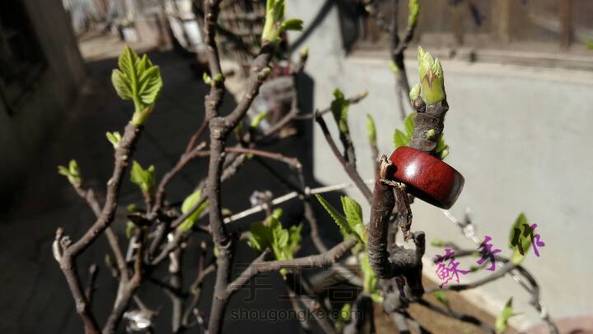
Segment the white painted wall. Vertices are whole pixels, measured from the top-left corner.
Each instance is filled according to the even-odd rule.
[[[584,314],[593,310],[593,290],[587,288],[593,280],[593,266],[590,244],[593,239],[593,149],[591,145],[591,129],[593,125],[593,73],[551,69],[520,67],[508,65],[470,64],[443,60],[448,98],[450,106],[445,129],[446,140],[451,147],[447,162],[456,167],[466,178],[465,188],[452,212],[460,218],[466,208],[470,208],[480,236],[490,235],[497,246],[509,254],[507,243],[510,227],[516,216],[523,211],[533,223],[538,223],[538,230],[546,244],[538,258],[531,253],[525,264],[536,276],[543,289],[543,301],[554,317]],[[372,113],[377,122],[381,152],[389,154],[392,149],[392,130],[401,126],[396,107],[393,78],[387,67],[388,57],[345,56],[341,43],[336,7],[303,45],[311,47],[307,72],[315,81],[314,105],[320,109],[330,104],[333,88],[340,87],[348,96],[367,90],[370,96],[350,110],[350,128],[355,141],[360,169],[366,178],[372,178],[371,156],[366,141],[365,113]],[[514,321],[520,328],[539,320],[527,303],[527,296],[509,277],[501,281],[469,294],[492,312],[498,310],[510,295],[514,296],[516,311],[525,313]],[[426,231],[429,240],[434,238],[457,241],[468,247],[472,246],[442,214],[439,209],[417,202],[413,207],[415,216],[414,228]],[[347,177],[333,157],[320,133],[316,129],[314,141],[315,176],[322,182],[328,184],[347,181]],[[288,16],[302,18],[307,26],[323,2],[316,0],[291,0],[288,6]],[[410,58],[407,62],[411,82],[417,81],[415,60]],[[425,274],[434,275],[434,266],[426,265]],[[438,251],[430,246],[427,259]]]

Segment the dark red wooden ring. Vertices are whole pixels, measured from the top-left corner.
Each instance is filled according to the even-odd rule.
[[[403,146],[396,149],[389,158],[395,167],[394,177],[396,181],[406,184],[407,192],[420,199],[441,208],[446,209],[450,208],[455,202],[460,194],[464,184],[464,178],[460,173],[448,164],[433,156],[425,152],[409,147]]]

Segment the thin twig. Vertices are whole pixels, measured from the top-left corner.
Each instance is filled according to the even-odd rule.
[[[332,151],[342,166],[345,171],[370,204],[372,200],[372,194],[370,190],[361,177],[357,170],[352,165],[347,162],[341,154],[323,118],[319,114],[315,119],[319,125],[326,140]]]
[[[118,204],[118,199],[122,178],[127,169],[129,160],[134,150],[134,147],[142,128],[129,123],[126,127],[122,138],[115,152],[115,159],[114,168],[112,176],[107,183],[107,192],[105,203],[100,214],[95,222],[85,233],[79,240],[72,244],[63,241],[64,236],[60,235],[60,239],[55,242],[61,246],[61,255],[57,259],[67,282],[75,303],[76,309],[82,320],[84,325],[85,334],[95,334],[99,333],[99,327],[96,319],[89,308],[88,302],[82,290],[79,275],[75,264],[77,256],[90,246],[110,225],[113,221]]]
[[[280,269],[297,270],[306,268],[323,267],[331,265],[337,261],[356,245],[357,241],[354,239],[347,239],[336,245],[326,253],[288,260],[264,261],[261,259],[252,262],[248,268],[236,278],[233,282],[229,284],[226,290],[227,297],[229,296],[244,285],[255,276],[260,273],[275,271],[279,271]]]

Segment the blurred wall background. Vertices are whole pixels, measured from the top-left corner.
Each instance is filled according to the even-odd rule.
[[[457,168],[466,178],[465,190],[451,212],[460,219],[468,207],[478,230],[478,236],[491,235],[494,245],[509,255],[508,239],[512,223],[520,212],[525,212],[531,223],[539,224],[537,230],[546,244],[538,258],[531,252],[524,264],[535,274],[543,290],[543,301],[554,317],[568,317],[590,313],[593,308],[593,292],[585,288],[593,279],[593,269],[590,264],[589,242],[593,237],[591,198],[593,191],[593,158],[589,131],[593,122],[593,75],[591,71],[571,70],[567,68],[587,68],[593,60],[593,53],[587,54],[584,49],[565,51],[559,39],[553,40],[539,56],[520,54],[522,61],[511,64],[513,57],[496,58],[498,63],[475,63],[449,57],[456,42],[451,36],[450,43],[436,43],[434,35],[421,42],[426,49],[443,57],[447,93],[450,106],[444,133],[451,152],[446,161]],[[367,179],[373,178],[372,159],[366,138],[366,113],[373,114],[378,126],[380,152],[390,154],[393,149],[393,130],[402,127],[396,100],[393,74],[389,71],[387,45],[380,45],[371,52],[354,48],[347,50],[343,41],[351,39],[354,23],[344,30],[344,12],[322,1],[310,0],[290,0],[288,7],[288,17],[299,17],[305,21],[305,36],[299,33],[292,34],[290,39],[310,48],[307,72],[315,80],[314,107],[323,108],[330,105],[334,88],[341,88],[348,97],[368,90],[368,97],[350,109],[350,128],[355,142],[359,168]],[[511,295],[516,311],[522,313],[512,321],[520,329],[539,321],[536,313],[527,305],[528,297],[511,278],[507,277],[487,287],[464,294],[478,306],[496,314]],[[415,229],[426,231],[428,240],[436,239],[451,240],[468,247],[473,246],[439,210],[417,200],[413,205]],[[344,183],[348,178],[331,153],[317,127],[314,137],[314,174],[324,184]],[[414,45],[407,56],[408,74],[412,85],[418,81]],[[443,251],[430,246],[426,258],[425,273],[436,280],[435,269],[429,258]],[[542,65],[563,65],[562,59],[578,59],[578,67],[565,62],[566,68],[553,68]],[[444,1],[421,1],[425,8]],[[322,20],[317,20],[321,8],[328,9]],[[424,12],[419,15],[421,24],[429,19]],[[306,33],[312,22],[316,22],[312,34]],[[440,22],[450,22],[450,17],[439,17]],[[530,63],[537,66],[518,66],[517,63]],[[551,63],[541,60],[547,58],[557,60]],[[363,204],[362,196],[353,192]],[[405,10],[399,18],[408,17]],[[464,277],[462,282],[469,282],[470,278]]]

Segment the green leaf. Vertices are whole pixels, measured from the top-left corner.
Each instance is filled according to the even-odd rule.
[[[107,132],[106,135],[108,141],[113,145],[114,149],[117,149],[122,138],[121,134],[118,132]]]
[[[140,188],[143,193],[150,193],[154,185],[154,176],[155,168],[153,164],[149,168],[145,169],[136,161],[133,162],[130,174],[130,178],[131,182],[135,184]]]
[[[371,267],[369,261],[367,252],[360,252],[359,255],[359,262],[361,270],[363,274],[363,291],[371,296],[372,300],[377,303],[382,303],[383,299],[380,292],[378,285],[378,281],[376,275],[374,271]]]
[[[412,27],[412,26],[416,25],[418,16],[420,11],[420,7],[419,0],[409,0],[408,5],[408,13],[409,11],[408,18],[408,24],[407,22],[408,27]]]
[[[299,54],[300,58],[306,58],[304,59],[308,58],[309,52],[310,51],[308,46],[303,48],[299,51]]]
[[[413,86],[410,91],[409,94],[410,101],[414,101],[419,97],[420,93],[420,86],[421,85],[417,84]]]
[[[443,291],[435,291],[433,294],[436,299],[441,303],[446,306],[449,307],[449,301]]]
[[[363,224],[362,219],[362,209],[360,205],[353,199],[347,196],[342,196],[341,199],[342,207],[346,216],[347,221],[351,228],[358,225]]]
[[[302,20],[294,18],[286,20],[284,20],[285,12],[285,0],[268,0],[266,6],[266,13],[264,26],[262,32],[262,44],[271,43],[278,44],[281,39],[281,34],[289,30],[302,30],[303,26]]]
[[[248,240],[248,245],[257,251],[262,252],[267,248],[271,249],[274,256],[277,260],[286,260],[293,259],[295,254],[300,247],[301,239],[301,232],[302,226],[292,226],[285,230],[280,221],[282,214],[282,209],[277,209],[263,222],[253,224],[250,229]],[[284,273],[287,271],[283,270],[280,272]]]
[[[391,60],[388,64],[388,66],[391,72],[395,74],[397,74],[401,71],[400,70],[396,64],[392,61]]]
[[[262,111],[252,119],[250,126],[251,128],[255,128],[259,127],[259,124],[266,118],[268,111]]]
[[[506,331],[508,327],[508,322],[510,318],[515,314],[513,314],[512,301],[512,296],[506,303],[501,312],[497,317],[496,319],[495,326],[496,333],[498,334],[502,333]]]
[[[190,231],[203,213],[207,209],[208,205],[208,201],[206,200],[190,215],[179,225],[178,229],[182,232],[186,232]],[[189,195],[183,202],[181,208],[182,213],[185,214],[189,212],[196,205],[202,200],[202,195],[200,190],[196,190],[196,191]]]
[[[404,132],[396,128],[394,135],[394,144],[396,147],[405,146],[409,145],[414,131],[415,125],[415,121],[416,113],[411,113],[407,115],[404,121]],[[449,153],[449,147],[446,143],[444,139],[444,135],[440,134],[435,150],[437,155],[439,156],[441,160],[445,159]],[[426,133],[427,138],[430,136],[435,136],[434,130],[432,129]],[[432,134],[428,132],[432,130]]]
[[[203,82],[207,85],[211,85],[212,81],[211,77],[207,74],[209,73],[204,72],[202,78],[203,78]]]
[[[141,72],[139,82],[138,95],[143,104],[147,106],[152,105],[156,102],[156,99],[162,88],[163,83],[162,81],[159,67],[153,66]]]
[[[293,18],[292,19],[288,19],[283,22],[280,29],[281,33],[285,32],[286,31],[302,31],[303,27],[303,21],[299,19]]]
[[[333,94],[335,99],[331,103],[330,108],[337,124],[340,132],[347,134],[349,133],[348,116],[348,112],[350,103],[345,97],[343,93],[340,89],[335,89]]]
[[[341,198],[342,208],[345,214],[347,222],[351,231],[355,233],[357,237],[361,240],[366,244],[366,233],[365,228],[363,222],[362,209],[359,203],[353,199],[347,196],[342,196]]]
[[[431,242],[431,246],[436,247],[445,247],[446,243],[444,240],[438,239],[432,239]]]
[[[342,307],[339,314],[339,320],[345,323],[349,322],[351,318],[351,314],[352,306],[350,303],[347,303],[342,306]]]
[[[124,100],[129,100],[133,101],[135,108],[134,116],[132,120],[132,124],[141,125],[149,115],[163,85],[159,67],[153,65],[149,58],[145,55],[140,58],[132,49],[126,46],[120,55],[118,61],[118,69],[114,69],[112,73],[112,83],[118,95]]]
[[[513,224],[510,232],[509,241],[509,246],[513,251],[512,255],[511,260],[513,264],[519,264],[523,262],[529,251],[532,243],[532,237],[523,235],[524,229],[531,229],[527,218],[524,213],[520,213]],[[516,243],[513,243],[515,238]],[[521,252],[522,249],[523,255]]]
[[[408,145],[411,138],[409,137],[404,133],[398,129],[396,129],[394,133],[394,144],[396,148],[402,146],[406,146]]]
[[[352,235],[352,232],[346,218],[339,212],[328,202],[325,199],[322,195],[315,194],[315,196],[319,202],[326,211],[338,226],[344,236]]]
[[[136,204],[132,203],[130,204],[126,207],[127,212],[131,213],[138,212],[139,210]]]
[[[322,206],[332,218],[339,228],[344,237],[354,237],[359,240],[362,244],[366,244],[366,233],[364,225],[362,222],[362,211],[359,204],[354,200],[346,196],[341,197],[342,208],[346,216],[345,216],[336,209],[319,194],[315,194],[315,196]]]
[[[416,113],[411,113],[407,115],[404,121],[404,128],[407,136],[411,138],[413,134],[415,126],[415,121]]]
[[[377,134],[375,122],[373,117],[369,114],[367,114],[367,134],[369,141],[371,145],[376,146],[377,144]]]
[[[269,227],[264,225],[264,224],[260,222],[251,225],[249,234],[248,239],[248,245],[255,250],[259,252],[263,251],[267,248],[271,246],[272,240],[273,240],[272,231]]]
[[[588,40],[587,39],[586,44],[587,49],[592,50],[593,50],[593,40]]]
[[[441,134],[437,143],[436,149],[436,153],[440,156],[440,159],[443,160],[448,156],[449,152],[449,147],[446,143],[444,139],[444,135],[442,134]]]
[[[58,174],[65,176],[72,185],[76,187],[80,186],[82,182],[82,178],[78,164],[76,160],[72,159],[69,163],[67,167],[62,165],[58,166]]]
[[[125,75],[124,73],[119,70],[115,69],[112,73],[111,80],[116,92],[121,99],[126,100],[132,100],[134,96],[134,93],[129,79]]]

